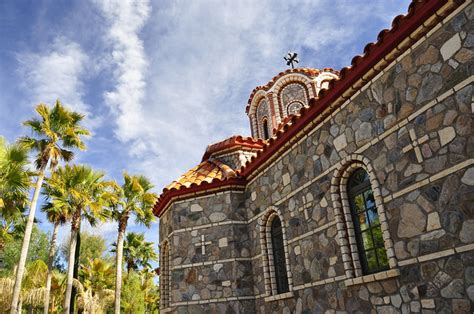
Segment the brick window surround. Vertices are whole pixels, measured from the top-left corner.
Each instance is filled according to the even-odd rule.
[[[273,206],[268,208],[259,220],[260,234],[260,240],[263,263],[263,268],[265,287],[265,294],[268,296],[273,296],[278,295],[274,261],[271,234],[271,226],[273,221],[276,217],[280,218],[283,240],[283,244],[285,256],[286,269],[287,273],[289,292],[293,291],[292,280],[292,275],[289,268],[289,262],[288,245],[286,233],[285,223],[279,210]]]
[[[343,159],[336,167],[331,183],[331,195],[338,234],[338,239],[341,250],[343,264],[345,270],[346,278],[352,278],[364,276],[360,261],[360,257],[351,212],[347,190],[348,179],[354,171],[360,168],[364,169],[369,176],[372,189],[380,221],[380,225],[382,232],[385,250],[386,250],[390,269],[397,268],[398,264],[395,255],[393,242],[390,235],[388,222],[386,212],[383,203],[380,186],[378,182],[373,168],[368,158],[356,154],[352,154]]]

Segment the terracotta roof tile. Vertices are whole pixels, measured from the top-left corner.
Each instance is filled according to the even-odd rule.
[[[179,190],[183,188],[187,188],[194,184],[199,185],[204,181],[210,183],[216,180],[222,181],[227,179],[236,177],[235,171],[231,168],[218,160],[207,160],[202,162],[198,165],[191,169],[167,186],[165,188],[163,191],[164,193],[169,190]]]
[[[209,157],[219,152],[223,152],[223,151],[239,149],[258,150],[262,149],[264,142],[262,139],[255,139],[251,137],[244,137],[239,135],[235,135],[227,139],[207,146],[207,148],[202,158],[202,161],[209,159]]]

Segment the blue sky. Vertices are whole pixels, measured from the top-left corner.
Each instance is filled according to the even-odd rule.
[[[77,155],[76,162],[89,164],[119,181],[124,170],[147,175],[155,185],[158,193],[171,181],[199,162],[207,145],[236,134],[250,135],[245,107],[250,93],[254,87],[264,84],[278,73],[286,69],[283,57],[290,48],[300,54],[300,67],[329,68],[339,69],[350,64],[351,57],[362,53],[364,45],[375,40],[379,31],[388,27],[396,15],[406,13],[409,1],[300,0],[296,1],[255,0],[201,1],[55,0],[2,0],[0,5],[0,134],[10,141],[28,132],[20,123],[34,115],[33,108],[39,101],[51,104],[58,98],[72,109],[87,113],[86,125],[92,130],[93,136],[87,140],[88,150]],[[116,238],[116,223],[109,223],[91,231],[103,234],[110,242]],[[158,232],[156,223],[146,234],[149,240],[157,242]],[[129,230],[144,231],[142,227],[132,224]],[[41,228],[50,229],[46,221]]]

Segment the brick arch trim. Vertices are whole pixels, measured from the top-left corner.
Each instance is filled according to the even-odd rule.
[[[298,75],[292,75],[287,77],[283,80],[277,83],[274,88],[273,100],[274,102],[275,112],[279,112],[279,115],[281,119],[285,118],[287,116],[286,111],[287,108],[284,108],[283,100],[282,97],[282,93],[287,86],[294,84],[298,84],[303,87],[306,99],[305,103],[303,104],[306,108],[309,104],[310,99],[315,97],[314,82],[308,78],[304,76]]]
[[[270,206],[260,218],[258,222],[259,227],[261,251],[263,263],[263,268],[265,287],[265,296],[278,295],[275,277],[271,275],[273,271],[274,267],[272,254],[271,227],[274,218],[278,217],[280,220],[282,228],[283,239],[285,255],[285,260],[289,287],[289,291],[293,291],[292,276],[290,269],[288,245],[287,241],[285,221],[280,210],[274,206]]]
[[[171,247],[168,239],[166,239],[161,242],[159,247],[160,251],[160,291],[162,291],[162,301],[160,304],[161,309],[169,308],[171,304],[171,286],[170,282],[171,272],[170,268],[171,254]]]
[[[346,278],[358,277],[363,275],[358,252],[355,234],[347,192],[347,184],[350,176],[357,168],[362,168],[368,173],[373,192],[381,227],[384,244],[386,250],[390,268],[396,268],[398,264],[394,251],[394,246],[390,234],[386,211],[383,202],[380,186],[373,167],[368,158],[357,154],[351,154],[339,162],[336,166],[333,177],[331,181],[331,195],[338,234],[338,241],[341,248],[342,259],[346,275]]]

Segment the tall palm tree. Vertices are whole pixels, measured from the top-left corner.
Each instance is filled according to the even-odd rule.
[[[146,269],[151,269],[150,261],[156,261],[158,257],[154,249],[154,243],[145,241],[144,233],[128,232],[125,237],[123,247],[123,256],[125,263],[127,267],[127,272],[133,271],[137,271],[140,266]],[[111,251],[116,253],[116,248]],[[113,246],[116,247],[116,243],[113,243]]]
[[[54,201],[56,206],[65,208],[70,218],[71,226],[70,239],[68,257],[68,263],[66,289],[63,309],[65,313],[69,312],[73,281],[73,276],[77,235],[79,230],[82,217],[85,217],[93,226],[96,222],[106,220],[109,216],[107,209],[107,197],[111,194],[107,192],[108,183],[103,180],[104,174],[100,172],[95,172],[89,167],[81,165],[66,166],[57,168],[55,174],[49,182],[58,193],[51,195]]]
[[[50,296],[51,290],[51,285],[53,274],[53,264],[56,253],[56,242],[59,226],[64,224],[68,221],[70,214],[68,206],[63,203],[64,196],[63,193],[64,191],[61,187],[61,178],[57,172],[53,172],[50,179],[46,179],[46,184],[43,193],[49,201],[42,207],[42,211],[45,212],[48,219],[53,225],[53,230],[51,238],[48,260],[48,271],[46,281],[46,292],[43,309],[45,314],[49,313]]]
[[[122,267],[123,253],[124,237],[129,219],[131,215],[135,215],[135,220],[139,223],[149,227],[154,219],[152,208],[158,196],[150,190],[154,187],[146,177],[139,175],[129,175],[125,172],[124,177],[124,182],[119,192],[118,202],[112,209],[112,213],[115,220],[118,221],[118,234],[116,244],[116,278],[115,295],[114,308],[115,314],[120,314],[120,302],[122,282]]]
[[[27,169],[28,163],[28,149],[17,143],[9,145],[0,136],[0,216],[1,220],[0,225],[0,251],[2,250],[6,242],[12,239],[16,230],[15,226],[22,220],[24,212],[28,203],[28,194],[31,182],[29,177],[33,174]]]
[[[22,280],[25,269],[26,260],[33,226],[38,199],[47,168],[54,169],[61,160],[68,161],[73,160],[74,154],[69,148],[85,149],[85,145],[82,141],[81,137],[90,134],[88,130],[80,126],[80,124],[84,117],[84,115],[68,110],[57,100],[55,104],[52,108],[44,104],[37,105],[36,110],[40,117],[25,121],[24,125],[30,127],[36,137],[24,137],[20,140],[26,147],[34,149],[37,153],[35,163],[38,173],[35,188],[31,202],[21,250],[20,258],[16,275],[11,307],[10,314],[16,314],[20,295]]]

